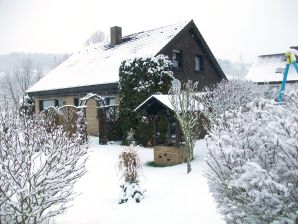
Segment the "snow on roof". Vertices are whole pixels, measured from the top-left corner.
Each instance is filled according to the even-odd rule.
[[[145,104],[151,99],[154,98],[156,99],[164,105],[170,109],[173,110],[172,104],[171,104],[170,100],[169,95],[152,95],[149,97],[134,110],[135,112]]]
[[[246,77],[247,80],[250,80],[254,82],[274,82],[279,81],[281,82],[283,78],[283,72],[286,65],[285,57],[284,54],[275,54],[271,55],[263,55],[259,56],[256,62],[251,68],[248,73]],[[287,76],[287,81],[293,81],[298,80],[298,75],[295,70],[294,66],[291,65],[289,71],[288,78]]]
[[[165,106],[171,110],[174,111],[172,104],[170,99],[172,95],[165,94],[159,95],[152,95],[149,97],[142,103],[136,108],[135,107],[134,112],[138,111],[139,109],[151,99],[154,98],[164,105]],[[198,101],[195,101],[198,103],[195,103],[195,108],[199,109],[197,110],[201,110],[203,109],[203,105]],[[202,96],[200,95],[205,94],[205,92],[200,92],[195,94],[197,95],[195,96]]]
[[[80,99],[80,101],[87,101],[92,98],[93,99],[95,99],[97,101],[104,102],[105,98],[94,93],[88,93],[88,94]]]
[[[75,87],[118,82],[119,78],[118,74],[120,63],[124,60],[139,57],[154,56],[168,43],[188,24],[189,21],[150,30],[137,33],[122,37],[122,43],[118,45],[112,46],[107,42],[91,45],[74,54],[69,58],[50,72],[37,83],[27,90],[27,92],[33,92],[51,90]]]

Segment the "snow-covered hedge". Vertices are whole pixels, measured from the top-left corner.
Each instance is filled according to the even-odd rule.
[[[204,105],[202,112],[207,119],[208,119],[208,123],[205,124],[206,129],[209,130],[216,122],[216,121],[225,111],[238,109],[239,107],[244,106],[248,103],[253,101],[257,98],[263,97],[263,90],[261,89],[265,87],[259,87],[255,84],[253,82],[240,80],[232,80],[228,81],[224,80],[217,85],[210,88],[205,89],[205,93],[200,96],[200,102]]]
[[[29,116],[24,115],[20,116],[18,112],[11,112],[5,111],[0,113],[0,223],[22,223],[35,224],[42,223],[50,217],[55,216],[64,212],[70,204],[67,204],[77,195],[73,189],[74,184],[85,172],[85,166],[87,151],[87,144],[80,133],[70,135],[64,131],[62,127],[57,127],[47,122],[41,115]],[[78,124],[82,127],[82,118]]]
[[[298,90],[286,96],[284,105],[278,105],[274,102],[266,101],[258,101],[248,104],[245,110],[242,108],[224,113],[210,132],[210,136],[206,138],[209,152],[206,158],[207,165],[206,175],[208,179],[211,190],[218,204],[220,211],[225,217],[228,223],[247,223],[251,224],[276,223],[298,223],[298,217],[298,123]]]
[[[120,106],[119,115],[123,136],[123,141],[125,142],[127,138],[127,134],[132,128],[135,134],[134,138],[138,144],[146,145],[152,138],[152,125],[150,121],[142,115],[134,112],[134,109],[146,99],[153,94],[162,93],[166,94],[170,88],[173,77],[172,68],[172,63],[165,55],[159,55],[155,57],[139,58],[126,60],[121,63],[119,71]]]

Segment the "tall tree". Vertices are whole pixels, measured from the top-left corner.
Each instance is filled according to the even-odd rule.
[[[20,101],[25,94],[26,90],[31,86],[34,81],[33,66],[32,60],[29,58],[25,58],[22,62],[20,67],[16,66],[13,71],[6,74],[5,81],[3,84],[5,98],[10,102],[16,107],[18,107],[20,103]]]
[[[151,121],[140,114],[135,114],[134,109],[146,99],[153,94],[163,93],[166,94],[170,88],[173,77],[172,72],[172,63],[165,55],[159,55],[155,57],[137,58],[123,61],[120,66],[119,73],[120,78],[119,82],[120,96],[120,107],[119,116],[121,123],[123,135],[123,140],[126,144],[127,134],[132,128],[135,134],[134,138],[138,144],[146,145],[148,141],[152,141]]]
[[[99,30],[96,31],[90,35],[90,37],[85,41],[84,45],[87,46],[91,44],[99,43],[105,40],[105,36],[104,32],[103,32]]]

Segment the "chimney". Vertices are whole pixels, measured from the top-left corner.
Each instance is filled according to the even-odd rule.
[[[122,28],[117,26],[112,27],[110,29],[110,33],[111,43],[113,46],[117,45],[121,43],[122,35]]]

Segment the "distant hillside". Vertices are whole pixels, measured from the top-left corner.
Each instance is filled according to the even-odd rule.
[[[41,78],[58,65],[70,56],[66,54],[46,54],[38,53],[40,54],[16,53],[12,53],[8,55],[0,55],[0,105],[7,101],[10,105],[15,106],[19,104],[20,100],[24,94],[26,90]]]
[[[33,68],[42,70],[43,74],[45,74],[58,65],[67,58],[70,56],[66,54],[57,54],[35,53],[24,53],[20,52],[22,53],[13,53],[6,55],[0,55],[0,74],[2,73],[6,73],[20,67],[20,66],[24,60],[31,59]]]
[[[218,62],[228,79],[231,78],[238,78],[243,79],[246,75],[248,72],[248,71],[252,65],[253,64],[248,63],[232,62],[230,60],[224,59],[217,59]]]

